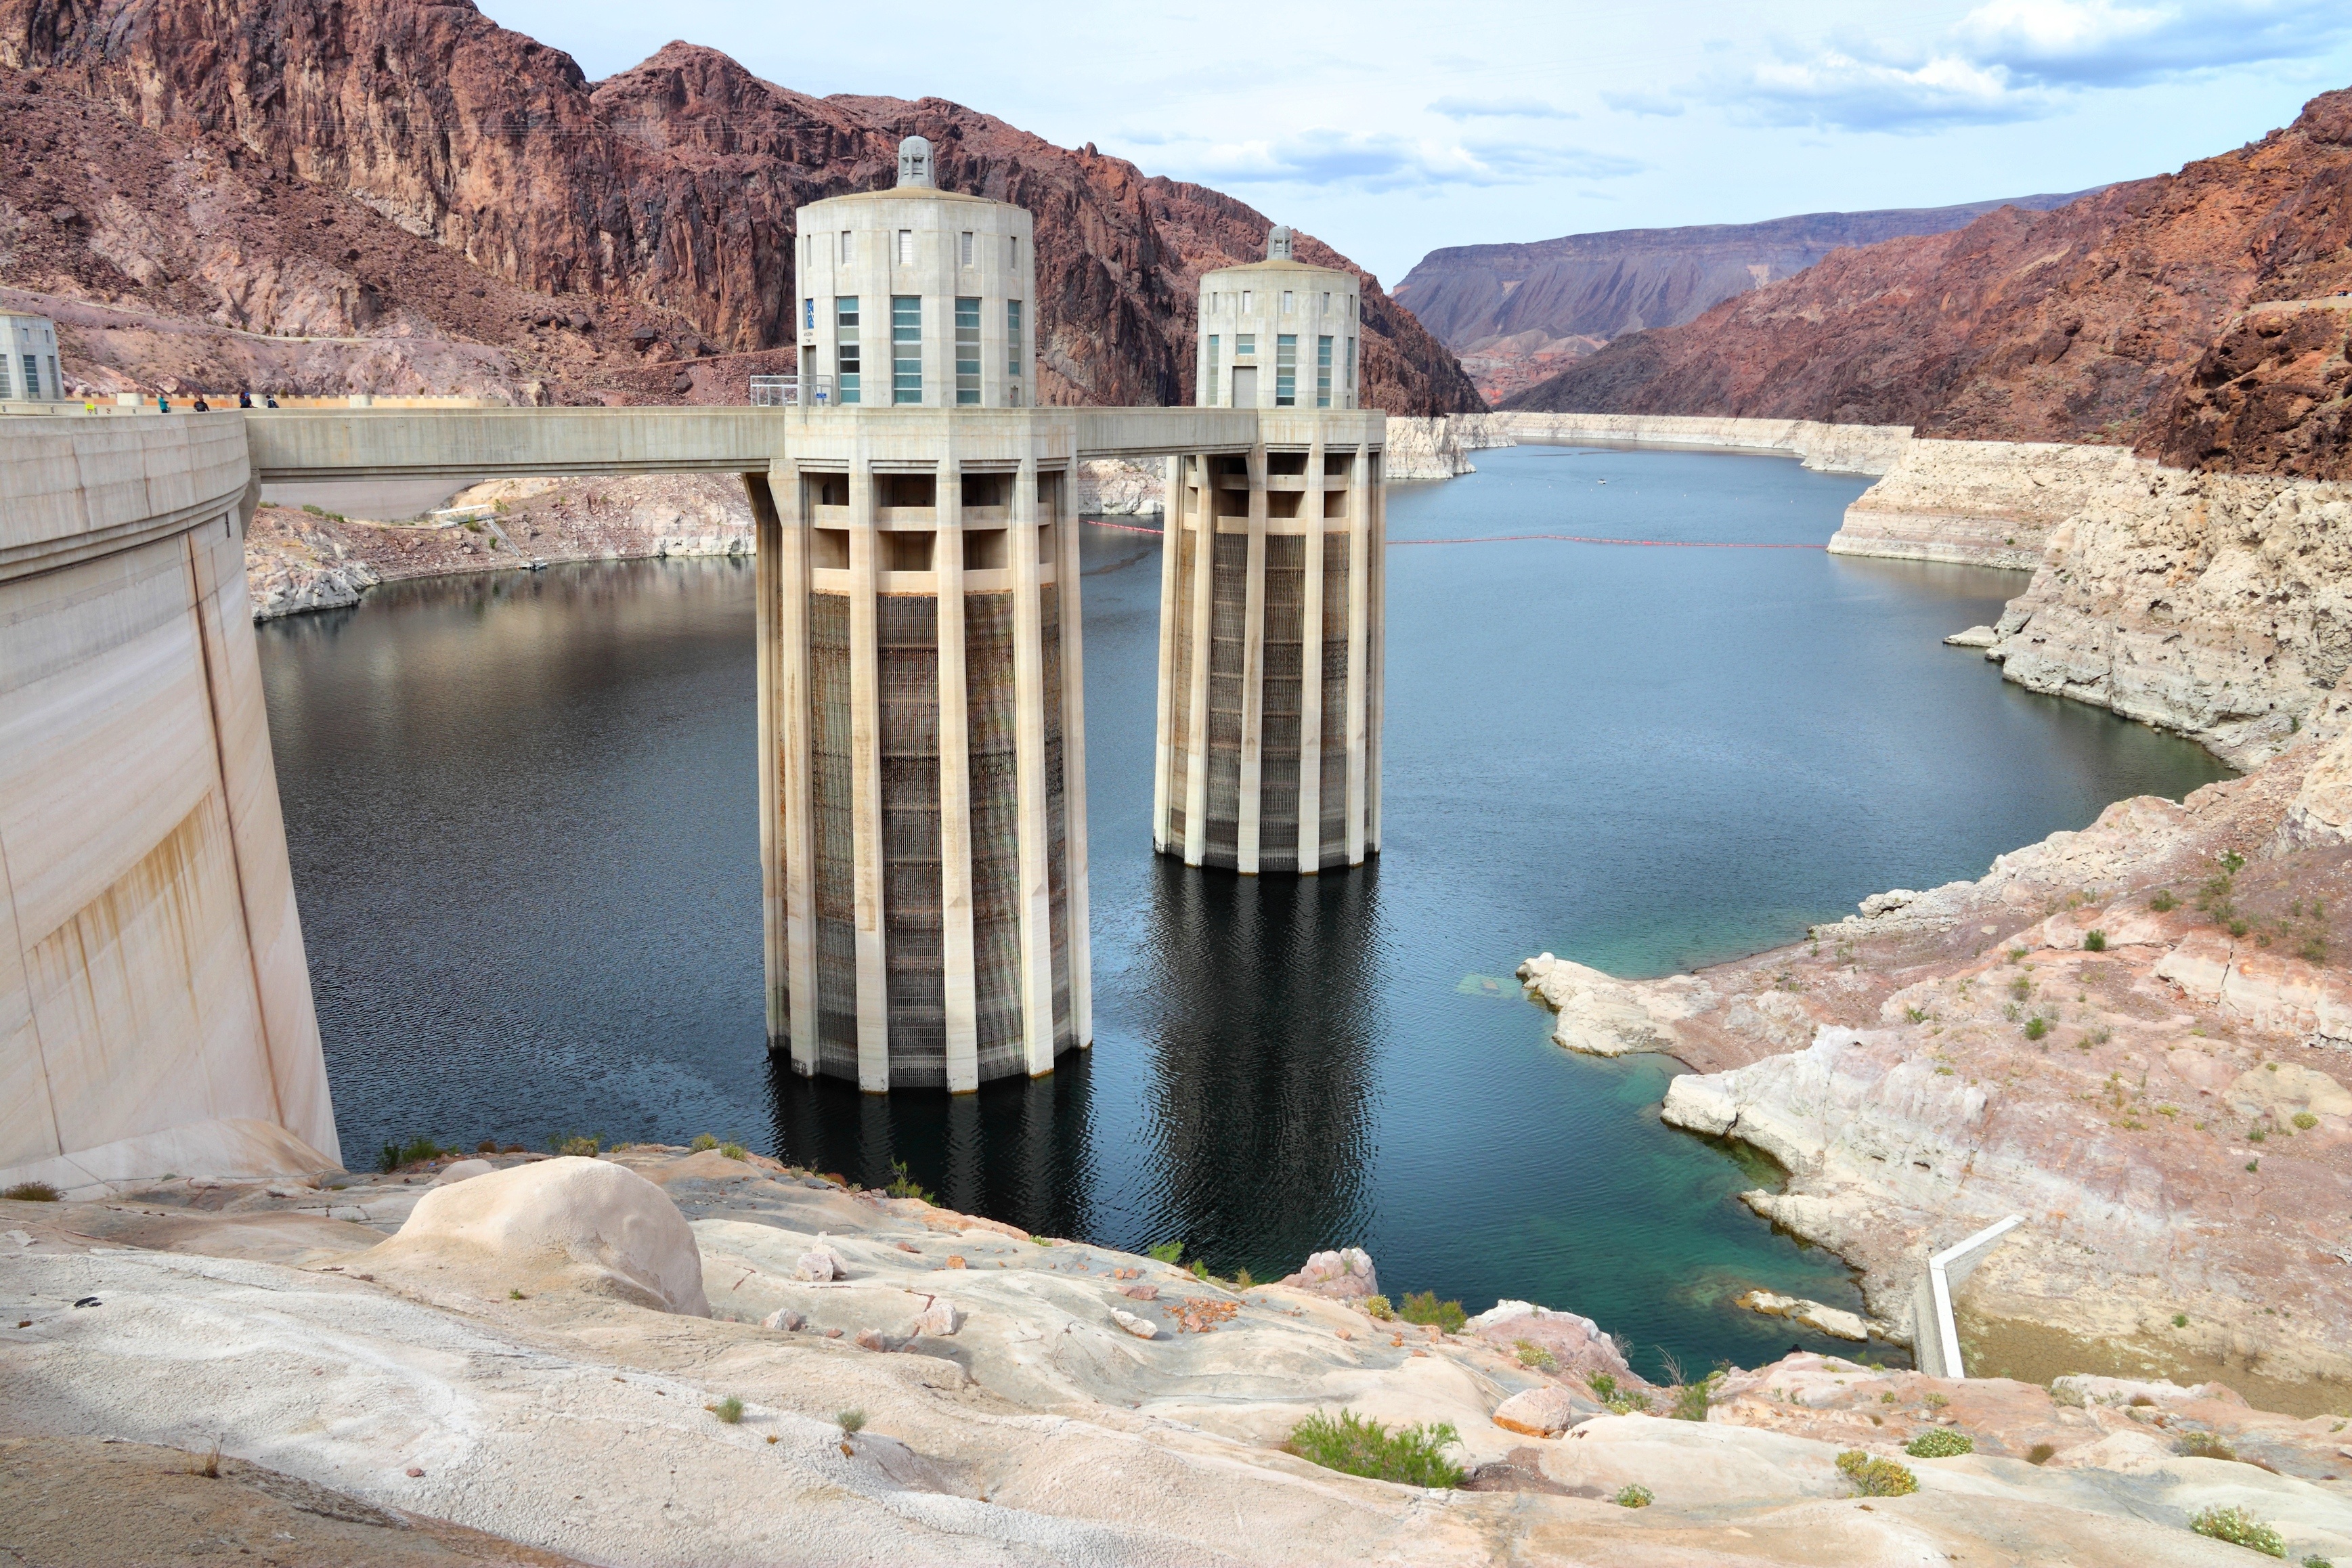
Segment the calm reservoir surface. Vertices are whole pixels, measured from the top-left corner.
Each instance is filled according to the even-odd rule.
[[[704,1130],[873,1183],[900,1160],[945,1202],[1053,1234],[1131,1247],[1180,1238],[1220,1272],[1278,1276],[1318,1247],[1367,1246],[1390,1292],[1431,1288],[1477,1310],[1506,1296],[1580,1310],[1632,1339],[1639,1365],[1758,1363],[1787,1348],[1792,1330],[1728,1305],[1753,1284],[1848,1305],[1859,1297],[1837,1259],[1775,1234],[1733,1198],[1768,1174],[1655,1120],[1671,1063],[1568,1057],[1510,976],[1519,959],[1544,949],[1630,976],[1671,973],[1793,939],[1873,891],[1981,875],[1991,858],[2140,792],[2176,796],[2225,772],[2187,742],[2000,683],[1997,668],[1939,637],[1995,617],[2022,574],[1832,558],[1819,550],[1632,548],[1487,537],[1543,532],[1757,544],[1822,543],[1866,482],[1758,457],[1527,447],[1480,454],[1478,475],[1392,492],[1389,522],[1391,546],[1383,854],[1361,871],[1293,881],[1185,869],[1150,852],[1159,550],[1152,535],[1088,528],[1084,583],[1097,1044],[1049,1079],[964,1096],[872,1097],[772,1068],[762,1047],[751,565],[722,561],[606,563],[382,587],[359,608],[259,628],[277,762],[345,1160],[362,1163],[390,1138],[541,1140],[562,1131],[683,1142]]]

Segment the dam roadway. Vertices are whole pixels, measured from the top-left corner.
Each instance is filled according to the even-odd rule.
[[[800,441],[856,440],[882,466],[929,458],[961,430],[1013,435],[1075,458],[1253,454],[1269,444],[1380,449],[1385,420],[1381,412],[1177,408],[957,410],[788,408],[366,409],[14,415],[0,419],[0,1185],[43,1181],[68,1193],[169,1171],[313,1171],[341,1159],[289,862],[245,582],[242,541],[264,482],[704,471],[743,474],[757,501]]]

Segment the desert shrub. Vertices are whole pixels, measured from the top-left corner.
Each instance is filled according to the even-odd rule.
[[[2184,1313],[2176,1313],[2172,1320],[2172,1325],[2177,1329],[2185,1329],[2189,1323],[2188,1316]]]
[[[1973,1440],[1966,1435],[1949,1428],[1938,1427],[1920,1434],[1907,1444],[1905,1451],[1912,1457],[1927,1458],[1955,1457],[1973,1453]]]
[[[1591,1375],[1587,1381],[1595,1396],[1605,1403],[1616,1396],[1617,1384],[1613,1375],[1604,1373],[1597,1373]]]
[[[1937,1392],[1930,1392],[1922,1397],[1922,1404],[1931,1409],[1942,1409],[1949,1405],[1948,1397]]]
[[[850,1408],[836,1413],[836,1422],[845,1436],[854,1436],[864,1428],[866,1422],[866,1415],[861,1408]]]
[[[919,1200],[929,1202],[930,1195],[927,1190],[912,1179],[908,1164],[903,1162],[892,1162],[893,1177],[884,1190],[893,1198]],[[742,1159],[740,1150],[728,1157]]]
[[[1675,1388],[1670,1416],[1675,1419],[1703,1422],[1707,1419],[1715,1377],[1711,1377],[1696,1384],[1685,1384]]]
[[[2249,923],[2245,919],[2233,917],[2227,921],[2227,929],[2232,937],[2244,937],[2251,928]]]
[[[1437,1326],[1446,1333],[1458,1332],[1466,1323],[1468,1315],[1459,1300],[1437,1301],[1433,1290],[1406,1294],[1399,1311],[1404,1321],[1414,1324]]]
[[[2302,1568],[2334,1568],[2332,1561],[2317,1553],[2314,1553],[2306,1556],[2302,1563]]]
[[[1461,1485],[1464,1472],[1444,1457],[1444,1450],[1459,1443],[1456,1428],[1446,1423],[1403,1426],[1393,1430],[1346,1409],[1332,1415],[1317,1411],[1295,1426],[1286,1445],[1289,1452],[1323,1467],[1348,1474],[1423,1487],[1454,1488]]]
[[[1557,1358],[1546,1348],[1528,1340],[1522,1339],[1516,1342],[1516,1351],[1518,1361],[1523,1365],[1550,1373],[1559,1371]]]
[[[1370,1316],[1380,1321],[1392,1321],[1395,1315],[1394,1310],[1388,1297],[1383,1294],[1375,1294],[1363,1299],[1360,1304]]]
[[[2215,1433],[2191,1430],[2176,1438],[2172,1450],[2178,1455],[2229,1461],[2235,1461],[2238,1457],[2227,1442]]]
[[[1916,1478],[1908,1468],[1891,1459],[1873,1457],[1861,1450],[1849,1450],[1839,1455],[1836,1461],[1838,1468],[1854,1487],[1859,1496],[1885,1497],[1906,1495],[1917,1491]]]
[[[598,1154],[603,1145],[601,1135],[575,1135],[559,1134],[551,1141],[551,1152],[562,1156],[593,1158]]]
[[[446,1152],[432,1139],[421,1136],[403,1144],[396,1142],[383,1144],[379,1155],[379,1170],[385,1173],[396,1171],[404,1166],[435,1159]]]
[[[2084,951],[2096,952],[2105,951],[2107,940],[2104,930],[2093,929],[2085,933],[2082,945]]]
[[[697,1135],[691,1142],[690,1148],[695,1152],[704,1152],[717,1149],[719,1145],[719,1142],[714,1135],[705,1132]]]
[[[719,1152],[726,1158],[738,1161],[745,1161],[748,1156],[748,1152],[740,1143],[729,1142],[719,1145]]]
[[[2309,1131],[2316,1127],[2317,1120],[2315,1115],[2308,1111],[2296,1112],[2292,1118],[2293,1124],[2299,1130]]]
[[[2032,990],[2032,982],[2027,976],[2020,975],[2011,981],[2009,987],[2013,996],[2021,1002],[2029,997]]]
[[[2028,1462],[2037,1466],[2044,1465],[2055,1455],[2056,1450],[2053,1445],[2044,1442],[2033,1445],[2029,1450],[2026,1457]]]
[[[2148,909],[2159,913],[2168,912],[2178,907],[2178,900],[2168,889],[2158,891],[2148,902]]]
[[[1248,1269],[1244,1267],[1237,1268],[1230,1283],[1236,1289],[1246,1289],[1254,1288],[1256,1283]]]
[[[2327,955],[2327,947],[2325,940],[2317,935],[2306,939],[2298,949],[2298,955],[2306,962],[2316,963],[2325,962]]]
[[[732,1425],[739,1424],[742,1418],[745,1407],[740,1397],[731,1394],[708,1407],[722,1423]]]
[[[1171,1265],[1178,1264],[1181,1260],[1184,1244],[1181,1239],[1156,1245],[1146,1248],[1146,1255],[1158,1261]]]
[[[49,1184],[36,1181],[18,1184],[0,1193],[0,1198],[23,1202],[56,1202],[60,1200],[60,1191]]]
[[[2275,1529],[2254,1517],[2249,1510],[2242,1507],[2216,1507],[2207,1508],[2191,1518],[2189,1527],[2197,1534],[2247,1548],[2273,1557],[2284,1558],[2285,1552],[2284,1540]]]
[[[1637,1483],[1629,1483],[1619,1490],[1613,1497],[1612,1500],[1621,1507],[1635,1509],[1650,1506],[1654,1500],[1654,1497],[1649,1489]]]
[[[2028,1020],[2024,1027],[2024,1034],[2029,1039],[2039,1040],[2047,1035],[2049,1028],[2048,1020],[2043,1016],[2037,1015]]]

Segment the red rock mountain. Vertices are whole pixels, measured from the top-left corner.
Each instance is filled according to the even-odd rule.
[[[730,395],[744,375],[788,359],[794,207],[811,199],[890,184],[898,139],[918,132],[933,140],[940,184],[1023,204],[1036,215],[1041,395],[1054,403],[1144,404],[1190,400],[1194,285],[1202,271],[1259,257],[1269,218],[1216,191],[1145,175],[1126,161],[1064,149],[948,100],[807,96],[758,79],[724,54],[677,42],[633,69],[591,83],[570,57],[496,25],[460,0],[0,0],[0,192],[20,243],[0,247],[0,289],[63,299],[68,335],[103,366],[109,342],[139,364],[170,363],[174,335],[194,374],[248,363],[268,374],[355,385],[372,363],[394,391],[425,389],[453,363],[473,366],[472,385],[529,384],[567,400]],[[1396,413],[1425,414],[1484,406],[1452,355],[1365,277],[1367,397]],[[301,356],[218,332],[262,337],[345,335],[363,348]],[[1355,270],[1344,258],[1301,236],[1301,257]],[[429,249],[463,264],[456,272],[425,260]]]
[[[1924,433],[1956,437],[2127,443],[2182,465],[2352,478],[2352,364],[2347,359],[2352,291],[2352,89],[2315,98],[2291,127],[2169,175],[2117,185],[2047,213],[2002,208],[1958,230],[1836,252],[1797,276],[1727,301],[1684,325],[1630,335],[1506,403],[1511,408],[1786,417],[1913,425]]]

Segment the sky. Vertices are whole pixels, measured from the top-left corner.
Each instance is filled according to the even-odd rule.
[[[802,92],[947,97],[1066,147],[1090,142],[1152,174],[1210,184],[1321,239],[1393,285],[1430,249],[1620,228],[1747,222],[1803,212],[1933,205],[2076,189],[2168,171],[2285,126],[2314,93],[2352,85],[2352,0],[1971,0],[1609,4],[1295,4],[1290,0],[1171,0],[1159,6],[899,1],[886,6],[778,6],[770,0],[676,0],[654,8],[549,0],[478,0],[494,20],[570,52],[593,79],[629,68],[677,37],[727,52],[762,78]]]

